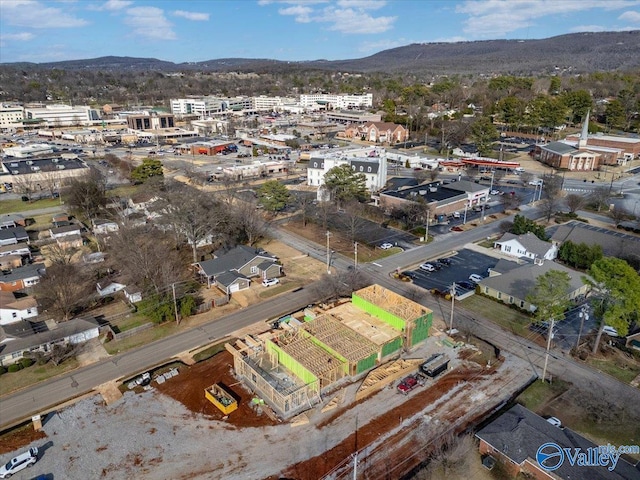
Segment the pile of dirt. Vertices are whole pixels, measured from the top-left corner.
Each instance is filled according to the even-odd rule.
[[[28,425],[15,429],[1,436],[0,437],[0,455],[12,452],[29,444],[37,440],[47,438],[47,435],[42,431],[35,431],[32,425],[28,423]]]
[[[201,414],[213,420],[223,420],[230,425],[238,428],[249,427],[271,426],[277,424],[263,412],[251,406],[251,401],[254,396],[232,374],[233,359],[229,352],[224,351],[207,360],[192,365],[179,368],[180,374],[169,379],[163,384],[154,385],[158,391],[181,403],[192,412]],[[225,415],[206,399],[204,393],[205,389],[216,383],[221,385],[228,392],[234,396],[238,403],[238,409],[230,414],[225,421]]]

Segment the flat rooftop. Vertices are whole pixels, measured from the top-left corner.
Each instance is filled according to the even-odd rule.
[[[394,329],[381,320],[358,308],[349,303],[345,303],[333,308],[326,312],[349,328],[378,346],[382,345],[396,338],[401,336],[401,332]]]

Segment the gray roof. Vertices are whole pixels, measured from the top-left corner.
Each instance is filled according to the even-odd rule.
[[[36,276],[42,276],[45,272],[45,267],[44,263],[35,263],[12,269],[11,272],[0,276],[0,282],[4,283],[13,282],[19,280],[30,278]]]
[[[20,242],[15,244],[5,245],[0,246],[0,253],[14,251],[14,250],[25,249],[29,250],[29,245],[25,242]]]
[[[216,276],[216,282],[227,287],[234,283],[240,279],[250,280],[247,277],[235,271],[229,271],[223,273]]]
[[[577,148],[573,146],[563,142],[551,142],[545,145],[540,145],[540,148],[547,151],[560,155],[563,155],[577,151]]]
[[[385,188],[387,190],[397,190],[404,187],[411,187],[419,185],[420,182],[414,177],[395,177],[388,179]]]
[[[539,448],[545,443],[552,442],[563,448],[580,448],[584,453],[589,448],[597,446],[579,434],[567,428],[557,428],[542,418],[521,405],[517,404],[479,431],[476,436],[492,446],[517,464],[522,464],[527,458],[536,466],[536,454]],[[616,480],[630,480],[639,478],[640,471],[632,465],[620,458],[613,472],[604,467],[591,467],[572,465],[566,460],[552,473],[563,479]]]
[[[50,231],[53,235],[75,231],[80,231],[82,227],[80,225],[72,224],[70,225],[64,226],[56,228],[51,228]]]
[[[317,169],[323,169],[324,167],[324,158],[311,158],[308,164],[308,168]]]
[[[577,290],[584,286],[582,279],[583,274],[552,261],[546,261],[542,264],[526,264],[503,274],[491,277],[484,278],[480,283],[481,286],[486,286],[500,292],[517,298],[524,299],[529,293],[533,291],[536,285],[538,277],[545,274],[551,270],[558,270],[568,273],[570,277],[569,289],[568,294]]]
[[[568,224],[562,225],[557,228],[556,232],[552,235],[551,240],[560,244],[566,241],[570,241],[575,244],[584,243],[588,245],[600,245],[605,256],[624,257],[631,255],[640,255],[640,238],[634,237],[630,235],[623,235],[619,232],[612,231],[608,233],[587,228],[578,222],[571,222]]]
[[[481,184],[464,180],[459,180],[461,181],[454,182],[446,185],[446,188],[453,190],[469,193],[475,193],[484,190],[489,190],[489,187]]]
[[[377,174],[379,167],[379,163],[378,159],[372,160],[370,159],[359,158],[350,160],[350,164],[352,168],[355,173],[369,173]],[[367,169],[371,168],[370,172]]]
[[[523,265],[515,261],[504,259],[500,259],[494,267],[490,268],[491,271],[496,273],[503,274],[513,270]]]
[[[25,221],[25,217],[23,215],[19,214],[12,213],[10,214],[4,214],[0,215],[0,224],[8,224],[20,222],[24,222]]]
[[[35,168],[42,172],[57,172],[61,170],[67,170],[83,168],[88,168],[86,164],[80,159],[71,159],[59,157],[48,158],[11,159],[1,161],[5,170],[13,173],[18,171],[18,174],[29,174],[33,173]]]
[[[26,335],[7,341],[0,345],[0,355],[4,355],[25,350],[47,344],[93,329],[98,328],[99,324],[94,318],[81,319],[80,318],[58,323],[55,329],[30,334],[33,330],[30,324],[29,328],[21,328]],[[8,326],[2,326],[0,329],[4,329],[7,337],[12,336],[12,333],[17,331],[16,328],[7,328]],[[28,324],[32,322],[23,321],[15,323]],[[39,324],[44,326],[44,323]]]
[[[24,228],[20,226],[15,226],[17,227],[12,227],[0,229],[0,241],[7,241],[13,239],[17,242],[19,241],[28,240],[28,234]]]
[[[530,232],[523,235],[517,235],[510,233],[505,233],[499,240],[494,243],[501,244],[513,239],[517,240],[527,251],[535,254],[539,257],[542,257],[552,248],[553,244],[539,239],[537,236]]]
[[[213,276],[233,270],[238,270],[255,258],[259,257],[265,260],[275,262],[276,258],[265,252],[260,253],[254,248],[242,245],[239,245],[225,253],[219,251],[215,252],[216,258],[209,260],[197,263],[207,276]]]

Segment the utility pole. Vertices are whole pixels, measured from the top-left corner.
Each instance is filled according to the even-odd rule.
[[[468,207],[468,201],[466,201],[465,204],[464,216],[463,221],[463,225],[467,224],[466,223]]]
[[[578,349],[580,344],[580,340],[584,324],[584,321],[588,319],[589,317],[588,311],[586,305],[583,305],[579,313],[579,316],[581,320],[580,325],[580,329],[578,333],[576,345],[576,350]]]
[[[327,230],[326,235],[326,240],[327,238],[326,247],[326,258],[327,270],[327,274],[330,274],[330,254],[331,256],[330,245],[329,240],[331,236],[331,232]]]
[[[357,268],[358,260],[358,243],[356,242],[354,242],[354,268]]]
[[[555,319],[552,318],[550,322],[549,328],[547,334],[548,334],[544,365],[542,375],[542,381],[545,381],[548,362],[552,336],[553,334]]]
[[[430,211],[427,215],[426,222],[425,240],[425,243],[428,243],[429,230],[430,216]]]
[[[174,308],[176,321],[179,325],[179,320],[177,304],[175,289],[175,283],[172,283],[172,289]]]
[[[449,335],[452,335],[453,328],[454,308],[456,290],[456,286],[455,281],[451,286],[450,291],[451,299],[451,303],[450,322]]]

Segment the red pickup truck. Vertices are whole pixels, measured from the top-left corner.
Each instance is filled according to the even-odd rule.
[[[424,385],[425,381],[423,376],[419,374],[414,374],[416,375],[411,375],[406,377],[398,384],[397,388],[398,392],[403,394],[408,395],[410,391],[419,386]]]

